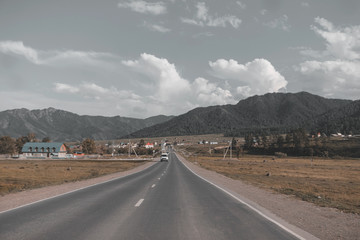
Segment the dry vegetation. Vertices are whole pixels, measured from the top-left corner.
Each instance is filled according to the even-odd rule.
[[[255,185],[282,193],[292,195],[303,200],[315,203],[320,206],[333,207],[346,212],[350,212],[360,214],[360,159],[336,159],[314,158],[313,162],[310,158],[291,157],[281,158],[277,158],[269,156],[259,156],[245,155],[237,159],[230,160],[228,155],[224,161],[222,154],[210,155],[207,151],[209,150],[202,146],[195,147],[190,147],[179,149],[189,160],[207,169],[215,171],[234,179],[239,179]]]
[[[99,160],[97,161],[93,160],[89,161],[85,160],[23,160],[0,160],[0,194],[3,195],[12,192],[20,191],[28,189],[60,184],[67,182],[76,181],[101,176],[107,174],[124,171],[140,165],[144,163],[143,161],[132,162],[128,161],[109,161]]]

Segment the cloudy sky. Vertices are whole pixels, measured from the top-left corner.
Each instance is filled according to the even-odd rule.
[[[274,92],[295,92],[304,91],[330,98],[360,99],[360,0],[212,0],[203,1],[185,0],[155,0],[151,1],[135,0],[0,0],[0,111],[17,108],[39,109],[53,107],[81,114],[112,116],[116,115],[143,118],[160,114],[178,115],[200,106],[232,104],[250,96]]]

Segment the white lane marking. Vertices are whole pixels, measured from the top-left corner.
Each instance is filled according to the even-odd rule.
[[[157,185],[155,184],[154,184],[150,187],[153,188]]]
[[[157,179],[160,180],[160,178]]]
[[[257,213],[261,216],[280,227],[281,228],[294,236],[301,240],[307,240],[294,232],[280,223],[273,219],[269,217],[263,213],[259,210],[249,204],[245,202],[226,190],[219,186],[213,183],[199,175],[192,170],[187,166],[178,158],[183,165],[190,171],[195,175],[205,181],[212,185],[221,190],[238,201]]]
[[[14,210],[22,208],[28,206],[38,203],[48,200],[63,196],[69,194],[74,193],[74,192],[89,188],[102,184],[118,180],[129,176],[134,175],[140,172],[144,171],[149,168],[153,166],[155,164],[151,164],[153,165],[150,165],[144,169],[137,171],[133,173],[115,178],[111,179],[101,182],[87,186],[83,187],[73,190],[57,195],[42,199],[29,203],[19,206],[9,209],[5,210],[0,212],[0,214]],[[159,179],[160,181],[160,178]]]
[[[140,199],[135,205],[135,207],[139,207],[142,203],[144,200],[145,199]]]

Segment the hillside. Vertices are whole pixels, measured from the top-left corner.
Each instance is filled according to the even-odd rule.
[[[360,134],[360,100],[357,100],[343,107],[334,109],[318,117],[314,123],[312,129],[316,129],[327,134],[335,133],[339,132],[345,134]]]
[[[129,134],[140,129],[169,120],[171,117],[161,115],[144,119],[129,118],[117,116],[111,117],[78,115],[70,112],[49,108],[48,109],[38,110],[17,109],[0,112],[0,136],[7,135],[13,137],[17,137],[26,135],[30,132],[35,133],[36,137],[40,139],[44,137],[50,137],[51,140],[56,141],[70,141],[81,140],[89,137],[98,140],[114,139],[124,135]]]
[[[191,135],[217,133],[224,133],[230,135],[240,135],[250,130],[255,131],[260,130],[265,128],[283,132],[295,128],[314,123],[317,117],[333,109],[341,108],[353,102],[349,100],[328,99],[305,92],[299,93],[271,93],[260,96],[254,96],[241,101],[235,105],[214,106],[202,108],[197,108],[163,123],[155,125],[149,128],[142,129],[127,136],[128,137],[150,137],[184,135]]]

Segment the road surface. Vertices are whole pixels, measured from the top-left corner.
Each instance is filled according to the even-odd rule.
[[[127,239],[131,240],[142,239],[164,239],[168,240],[185,239],[195,240],[200,239],[210,240],[233,239],[298,239],[292,235],[250,209],[222,191],[193,174],[179,161],[174,153],[169,153],[169,162],[160,162],[138,173],[39,202],[5,212],[0,213],[0,240],[30,239],[37,240],[45,239],[54,240],[61,239],[68,240],[77,239],[86,240]]]

